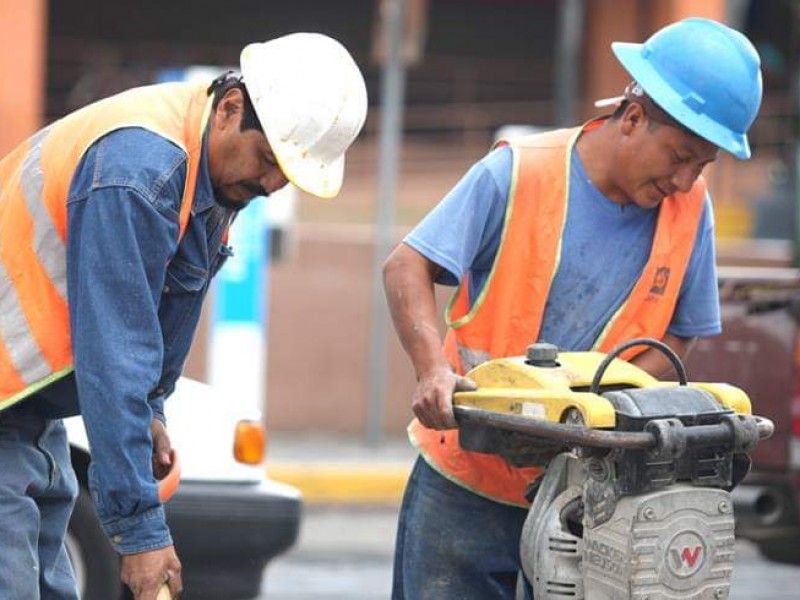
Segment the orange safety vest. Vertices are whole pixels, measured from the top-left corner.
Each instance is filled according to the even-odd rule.
[[[0,162],[0,410],[5,409],[73,371],[66,284],[67,214],[66,202],[73,175],[88,148],[106,134],[123,127],[142,127],[164,137],[183,149],[187,156],[187,172],[179,219],[181,237],[184,233],[191,212],[202,148],[202,137],[211,107],[205,84],[170,83],[133,89],[90,105],[69,115],[45,128],[20,145]]]
[[[572,149],[581,132],[600,124],[594,121],[584,128],[563,129],[512,141],[513,172],[501,241],[491,272],[479,296],[470,308],[468,281],[463,281],[451,300],[446,313],[448,329],[444,345],[446,357],[460,374],[489,359],[524,354],[527,346],[537,340],[552,281],[558,268],[569,197],[569,178]],[[622,342],[639,336],[662,338],[670,322],[694,244],[706,194],[705,182],[700,177],[689,193],[667,197],[661,202],[651,253],[640,277],[627,299],[606,326],[593,349],[606,352]],[[409,437],[430,465],[448,479],[478,494],[510,505],[527,506],[524,494],[526,487],[543,472],[537,467],[515,468],[499,456],[465,451],[458,444],[458,430],[439,431],[426,428],[415,418],[409,427]],[[636,348],[622,355],[628,359],[643,349]]]

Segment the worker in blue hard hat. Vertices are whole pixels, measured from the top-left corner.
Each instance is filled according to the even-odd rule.
[[[663,28],[642,44],[614,43],[611,48],[633,80],[613,103],[613,113],[574,128],[505,140],[478,162],[393,252],[383,267],[387,298],[397,333],[414,366],[418,383],[410,403],[416,418],[409,427],[410,439],[421,452],[409,480],[399,520],[393,598],[514,598],[520,570],[519,541],[540,469],[527,465],[524,453],[480,454],[461,448],[452,409],[452,393],[475,388],[465,375],[471,368],[491,358],[524,354],[528,344],[543,340],[568,351],[606,350],[633,337],[659,338],[683,357],[695,339],[721,333],[715,261],[712,204],[702,173],[722,149],[744,160],[751,155],[746,133],[757,115],[762,93],[759,56],[752,45],[740,32],[708,19],[686,19]],[[434,283],[459,286],[446,312],[448,328],[444,341],[438,335]],[[635,346],[624,357],[658,377],[670,367],[661,354]]]

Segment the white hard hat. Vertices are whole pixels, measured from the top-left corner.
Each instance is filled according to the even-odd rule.
[[[323,199],[338,195],[344,175],[344,154],[360,131],[365,121],[367,109],[367,94],[363,76],[348,51],[337,41],[319,33],[296,33],[261,43],[253,43],[243,49],[240,59],[241,72],[256,113],[278,162],[286,177],[299,188]]]

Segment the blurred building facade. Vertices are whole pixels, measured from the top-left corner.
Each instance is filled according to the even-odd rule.
[[[141,0],[132,4],[101,1],[0,0],[0,38],[9,46],[0,58],[0,118],[0,156],[41,126],[99,97],[156,80],[160,71],[196,65],[236,65],[242,44],[297,31],[321,31],[342,40],[364,69],[370,95],[370,113],[365,131],[350,152],[346,182],[340,197],[330,203],[302,197],[288,252],[270,268],[266,412],[270,429],[290,431],[321,430],[359,434],[366,425],[372,270],[380,104],[379,19],[381,0],[303,0],[292,3],[232,0],[222,4],[208,0]],[[394,234],[398,241],[490,146],[495,130],[509,123],[554,127],[559,111],[555,101],[560,74],[556,62],[560,14],[569,0],[407,0],[411,10],[404,129]],[[793,157],[797,134],[797,53],[800,13],[791,0],[579,0],[583,17],[576,77],[575,115],[578,120],[599,114],[592,106],[593,99],[617,95],[629,81],[609,50],[611,40],[641,41],[666,23],[690,16],[705,16],[724,21],[747,32],[763,54],[766,91],[764,105],[751,137],[757,160],[740,164],[723,157],[708,175],[715,198],[720,245],[755,262],[760,256],[742,242],[758,231],[758,203],[777,197],[768,184],[778,164],[794,179]],[[400,433],[409,419],[413,374],[398,343],[390,336],[388,380],[384,396],[385,432]],[[207,376],[207,331],[200,329],[186,372],[203,380]],[[790,243],[775,242],[763,260],[786,260]],[[778,198],[780,210],[793,210],[793,188]]]

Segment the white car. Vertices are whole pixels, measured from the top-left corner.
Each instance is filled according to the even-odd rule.
[[[180,457],[181,481],[176,493],[166,505],[167,518],[183,569],[184,596],[192,598],[251,598],[259,594],[264,570],[269,560],[290,548],[297,538],[302,507],[301,495],[296,488],[267,479],[263,463],[263,431],[259,414],[229,398],[223,397],[209,385],[182,378],[165,405],[170,440]],[[100,527],[87,489],[87,472],[90,458],[87,439],[81,418],[65,419],[71,446],[72,461],[80,484],[80,492],[68,530],[67,545],[84,600],[105,600],[124,597],[119,578],[119,558]],[[234,452],[252,464],[244,464],[235,458]]]

